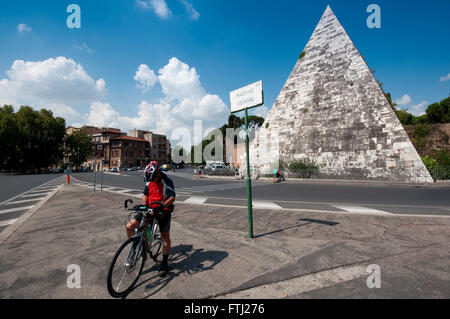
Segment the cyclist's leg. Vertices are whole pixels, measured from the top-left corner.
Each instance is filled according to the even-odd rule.
[[[127,224],[126,227],[126,231],[128,238],[132,237],[135,233],[135,229],[139,227],[142,220],[143,216],[141,213],[137,213]]]
[[[160,228],[161,235],[163,243],[163,255],[167,255],[170,253],[171,245],[170,234],[171,216],[171,212],[169,211],[164,211],[161,217],[157,218],[158,223]]]
[[[162,261],[160,265],[160,276],[162,277],[168,274],[168,258],[170,253],[171,245],[170,234],[171,212],[169,211],[164,211],[162,216],[159,218],[157,218],[160,227],[161,235],[163,243],[163,257]]]

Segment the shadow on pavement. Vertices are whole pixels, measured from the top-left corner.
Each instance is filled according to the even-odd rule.
[[[318,224],[326,225],[331,227],[339,224],[340,223],[326,221],[306,218],[298,220],[306,223],[299,224],[298,221],[296,225],[280,229],[269,232],[254,236],[254,238],[258,238],[288,230],[308,225],[315,223]]]
[[[135,286],[134,290],[143,285],[144,285],[146,294],[143,298],[148,298],[154,295],[160,291],[175,278],[184,273],[191,275],[202,272],[214,269],[215,266],[223,260],[228,257],[228,253],[224,251],[205,251],[202,249],[194,249],[192,245],[179,245],[171,249],[171,255],[169,259],[169,273],[166,277],[162,278],[158,276],[159,264],[153,263],[152,267],[143,271],[141,277],[142,278],[151,272],[155,273],[152,277],[147,279]]]

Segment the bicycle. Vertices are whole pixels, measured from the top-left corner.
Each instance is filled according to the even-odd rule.
[[[107,288],[109,293],[112,297],[119,298],[125,296],[131,291],[141,275],[145,262],[148,256],[156,262],[158,257],[161,253],[162,239],[160,232],[158,223],[154,215],[161,214],[157,209],[162,209],[163,205],[158,202],[151,203],[150,207],[157,205],[157,207],[148,209],[146,206],[138,205],[128,209],[128,204],[134,202],[130,199],[127,199],[124,204],[126,211],[138,212],[143,214],[143,218],[139,228],[135,229],[135,235],[124,242],[117,251],[113,258],[108,271],[107,280]],[[153,212],[153,217],[149,212]],[[119,272],[119,276],[114,275]],[[129,279],[124,281],[127,277]]]

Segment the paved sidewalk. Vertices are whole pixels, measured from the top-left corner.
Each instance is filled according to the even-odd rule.
[[[157,275],[157,267],[148,261],[137,287],[127,298],[248,298],[264,296],[270,298],[450,298],[450,218],[422,218],[313,213],[259,209],[254,210],[255,239],[247,238],[247,209],[179,204],[173,216],[172,227],[172,254],[170,260],[171,274],[162,280]],[[125,239],[123,224],[127,216],[122,207],[127,196],[108,192],[98,193],[76,185],[65,185],[16,231],[0,248],[0,298],[109,298],[106,288],[106,276],[109,264],[116,250]],[[69,289],[66,284],[67,266],[75,263],[81,267],[81,289]],[[367,284],[367,265],[378,264],[381,270],[381,288],[368,289]]]

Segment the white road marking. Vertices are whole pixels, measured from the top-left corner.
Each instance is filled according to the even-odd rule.
[[[52,185],[48,186],[41,187],[37,190],[49,190],[49,189],[53,190],[57,188],[57,185]]]
[[[10,202],[9,201],[6,205],[18,204],[30,202],[37,201],[39,201],[45,198],[46,197],[41,197],[39,198],[30,199],[26,200],[22,200]]]
[[[0,227],[5,226],[11,225],[12,224],[16,221],[18,220],[16,219],[8,219],[10,220],[0,221]]]
[[[202,204],[206,202],[208,198],[204,197],[191,197],[187,199],[182,203],[191,204]]]
[[[254,200],[253,203],[253,207],[256,208],[276,209],[281,209],[282,207],[272,202],[264,201],[260,201]]]
[[[322,271],[317,273],[306,275],[292,279],[256,287],[241,291],[217,297],[219,298],[232,299],[272,299],[281,298],[289,296],[294,296],[319,289],[327,288],[338,284],[361,278],[365,284],[367,273],[367,264],[351,266],[345,266],[334,269]]]
[[[47,193],[32,194],[20,196],[23,197],[30,197],[41,196],[51,194],[51,192],[45,192]]]
[[[25,210],[27,210],[32,208],[36,205],[32,205],[30,206],[26,206],[20,207],[9,209],[0,210],[0,214],[3,214],[13,212]]]
[[[392,215],[392,213],[387,212],[371,208],[359,206],[345,205],[331,205],[337,208],[348,212],[362,214],[377,214],[388,215]]]
[[[59,176],[36,187],[32,188],[32,189],[15,196],[6,200],[1,202],[0,205],[0,206],[4,204],[17,198],[21,197],[26,194],[41,187],[50,185],[51,182],[53,182],[58,179],[62,177],[60,176]]]
[[[135,192],[139,192],[138,190],[128,189],[124,189],[116,191],[113,192],[120,193]]]

